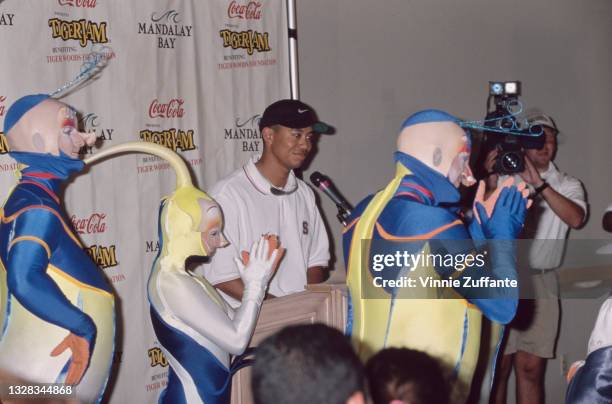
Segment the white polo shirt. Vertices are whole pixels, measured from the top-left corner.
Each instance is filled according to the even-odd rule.
[[[612,297],[608,297],[601,306],[597,319],[588,344],[588,350],[587,355],[598,349],[612,345]]]
[[[541,195],[536,197],[530,209],[528,210],[524,228],[520,238],[534,240],[529,253],[529,266],[533,269],[547,270],[559,267],[561,264],[565,247],[565,241],[568,235],[569,227],[552,209]],[[582,208],[586,218],[587,206],[584,190],[579,180],[559,171],[551,161],[547,170],[540,175],[555,191],[572,201]],[[524,182],[518,175],[514,178],[520,182]],[[499,185],[506,178],[500,178]],[[533,187],[529,186],[532,191]]]
[[[276,195],[271,193],[271,185],[255,166],[261,156],[254,156],[247,164],[220,181],[212,187],[210,194],[221,206],[224,216],[224,234],[230,243],[226,248],[218,248],[209,265],[204,265],[204,275],[213,284],[219,283],[239,278],[239,274],[233,259],[240,256],[240,251],[250,251],[251,244],[267,233],[279,235],[281,247],[287,248],[276,274],[271,281],[268,292],[277,297],[303,291],[307,282],[307,268],[317,266],[327,266],[330,258],[328,237],[315,201],[314,191],[291,172],[286,185],[282,190],[287,194]],[[241,303],[225,294],[223,295],[234,308]]]

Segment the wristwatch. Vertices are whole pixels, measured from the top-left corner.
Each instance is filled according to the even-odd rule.
[[[535,191],[534,195],[538,195],[542,193],[544,190],[550,186],[546,181],[543,181],[543,183],[535,189]]]

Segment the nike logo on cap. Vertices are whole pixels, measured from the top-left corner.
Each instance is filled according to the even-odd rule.
[[[309,111],[308,109],[300,109],[298,108],[297,112],[301,114],[302,113]]]

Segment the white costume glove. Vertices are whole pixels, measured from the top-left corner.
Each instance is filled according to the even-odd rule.
[[[253,243],[250,251],[248,264],[245,266],[240,259],[234,258],[236,264],[241,278],[244,284],[243,302],[251,300],[261,304],[266,292],[268,284],[274,272],[275,261],[279,252],[276,248],[268,258],[269,246],[269,241],[263,237],[257,242]]]

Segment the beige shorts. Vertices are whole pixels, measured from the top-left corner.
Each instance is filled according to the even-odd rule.
[[[537,356],[541,358],[553,358],[555,354],[555,346],[558,333],[560,313],[558,295],[559,289],[556,271],[550,271],[542,274],[535,274],[531,276],[535,296],[534,300],[520,299],[517,314],[514,319],[507,328],[505,345],[503,351],[504,355],[514,354],[518,351],[523,351]]]

